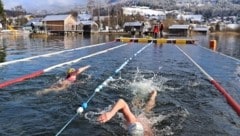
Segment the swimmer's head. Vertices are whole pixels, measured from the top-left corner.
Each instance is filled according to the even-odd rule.
[[[67,72],[67,74],[71,74],[76,71],[74,68],[69,68]]]
[[[141,123],[137,122],[132,124],[128,127],[128,132],[130,136],[144,136],[144,129]]]

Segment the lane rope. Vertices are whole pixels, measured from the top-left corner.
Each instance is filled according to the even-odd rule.
[[[229,94],[227,90],[226,90],[215,80],[200,66],[186,53],[180,48],[179,47],[175,45],[175,47],[177,47],[191,62],[200,69],[200,70],[208,79],[215,87],[226,99],[229,104],[235,111],[238,115],[239,117],[240,115],[240,106],[234,98]]]
[[[34,56],[21,59],[14,60],[1,63],[0,62],[0,67],[2,66],[11,64],[19,62],[27,61],[38,58],[43,57],[48,57],[50,56],[59,54],[67,52],[75,51],[88,48],[96,47],[107,43],[101,43],[99,44],[98,44],[87,46],[77,48],[66,50],[55,52],[50,53],[41,55]]]
[[[59,136],[66,128],[78,114],[81,115],[84,111],[85,110],[87,109],[88,105],[88,104],[93,98],[96,94],[96,93],[100,92],[102,88],[107,86],[109,82],[113,80],[113,77],[114,75],[119,73],[129,62],[130,61],[139,54],[145,49],[151,45],[152,43],[152,42],[146,45],[134,54],[133,57],[131,57],[123,63],[120,67],[115,70],[114,74],[110,76],[99,85],[95,89],[93,93],[86,102],[83,102],[81,106],[77,108],[77,113],[65,124],[62,128],[55,136]]]
[[[21,82],[25,80],[39,76],[43,74],[44,73],[51,71],[53,69],[58,68],[56,67],[61,67],[65,65],[70,65],[74,63],[78,62],[84,59],[92,57],[98,55],[106,53],[109,51],[122,47],[128,45],[127,43],[123,44],[122,44],[118,46],[110,48],[94,53],[77,59],[70,61],[55,65],[42,70],[37,71],[20,77],[13,79],[0,83],[0,89],[13,84],[16,83]]]

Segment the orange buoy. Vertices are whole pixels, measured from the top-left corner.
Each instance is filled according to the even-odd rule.
[[[214,51],[216,51],[217,45],[217,44],[216,40],[211,40],[209,43],[209,48]]]

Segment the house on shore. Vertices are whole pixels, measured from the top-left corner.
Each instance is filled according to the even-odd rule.
[[[94,21],[90,20],[86,21],[78,21],[77,23],[77,27],[80,29],[82,29],[84,34],[88,34],[95,33],[99,32],[99,28],[98,24]]]
[[[204,25],[189,24],[187,25],[173,25],[169,26],[169,29],[168,27],[170,35],[186,35],[184,36],[191,35],[192,33],[196,33],[207,34],[209,31],[209,27],[208,27]]]
[[[66,15],[49,15],[42,19],[44,20],[42,20],[45,30],[46,31],[50,33],[63,33],[63,34],[67,32],[73,32],[82,31],[80,30],[76,27],[77,25],[77,18],[76,18],[70,14]]]
[[[130,32],[133,27],[134,29],[135,27],[136,31],[140,32],[138,31],[142,31],[144,24],[138,21],[134,21],[136,22],[125,22],[123,26],[125,32]]]
[[[190,25],[173,25],[169,26],[168,30],[169,28],[169,33],[172,35],[186,35],[184,36],[188,35],[189,31]]]
[[[30,19],[25,25],[22,26],[24,27],[22,27],[25,32],[30,32],[39,31],[43,32],[44,30],[43,24],[42,23],[42,19],[44,18],[34,18]]]
[[[83,13],[85,14],[79,14],[78,16],[77,27],[82,30],[83,30],[83,33],[86,34],[95,33],[99,32],[99,28],[98,24],[94,21],[92,19],[93,17],[91,15],[87,14]]]

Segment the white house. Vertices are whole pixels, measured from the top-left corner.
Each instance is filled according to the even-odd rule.
[[[201,15],[186,15],[180,14],[177,16],[177,20],[182,20],[180,19],[187,20],[191,20],[193,22],[200,22],[200,23],[204,21],[204,17]]]

